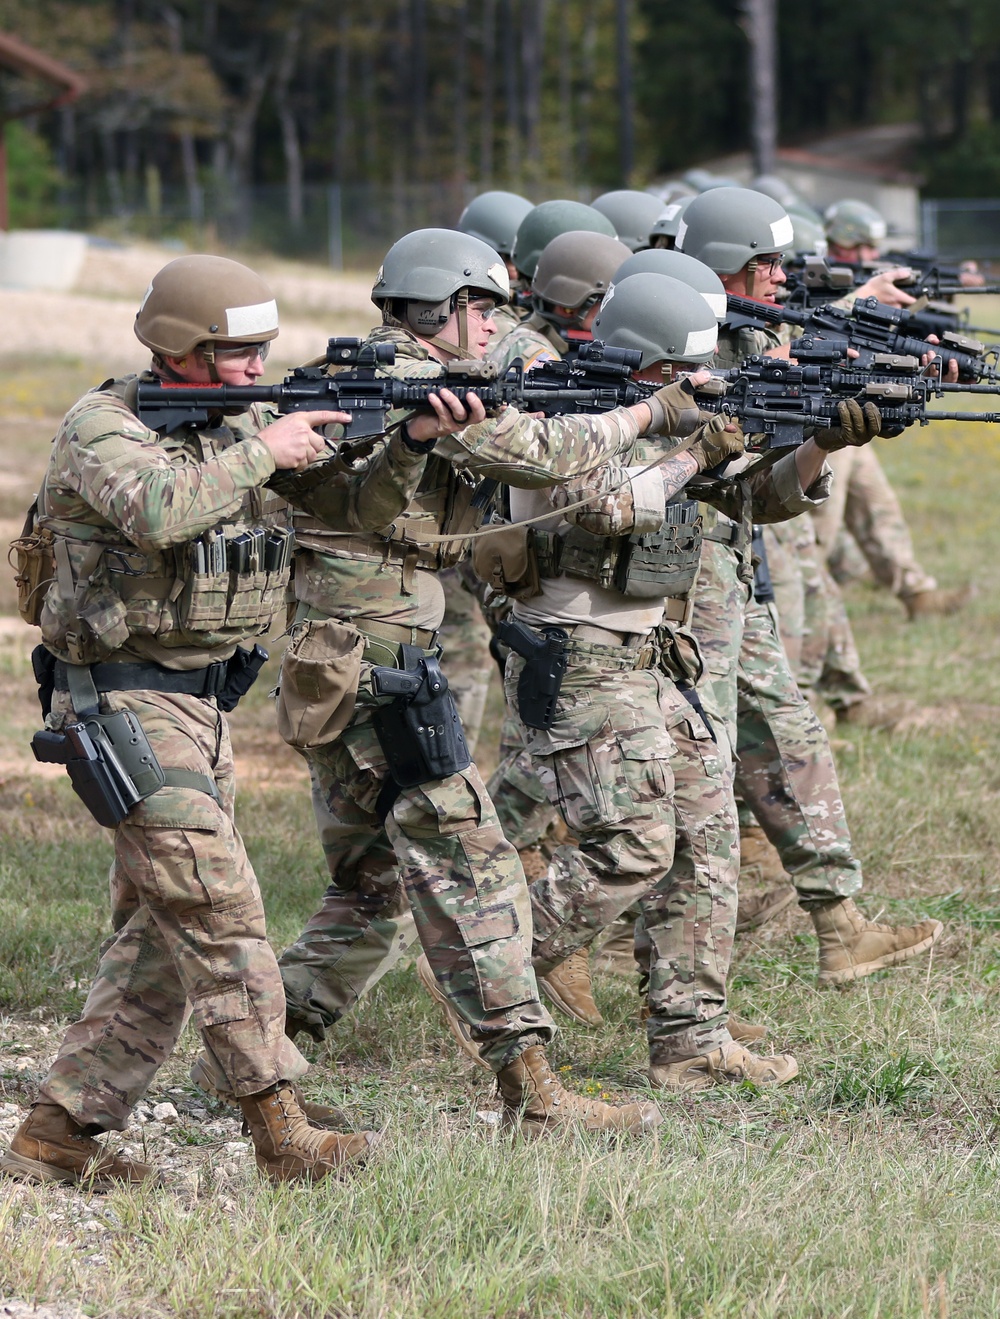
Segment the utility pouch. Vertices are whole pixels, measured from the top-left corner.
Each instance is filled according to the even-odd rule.
[[[224,686],[217,694],[216,698],[219,709],[225,712],[231,712],[256,681],[260,671],[269,658],[268,652],[257,643],[251,651],[239,646],[228,662]]]
[[[471,759],[455,704],[437,660],[422,653],[419,648],[403,645],[401,651],[402,669],[376,665],[371,671],[372,692],[376,697],[390,698],[389,703],[373,711],[373,725],[394,782],[403,789],[442,779],[469,767]]]
[[[129,710],[110,715],[95,715],[76,723],[66,725],[61,733],[44,729],[34,734],[31,744],[35,758],[40,761],[66,765],[73,788],[99,825],[110,828],[117,826],[138,802],[152,795],[164,785],[166,777],[135,715]]]
[[[14,579],[17,592],[19,614],[27,624],[34,626],[40,625],[42,607],[48,587],[56,573],[53,535],[49,529],[37,529],[37,497],[28,510],[21,536],[11,542],[8,551],[8,561],[14,569]]]
[[[541,593],[538,559],[534,546],[534,536],[531,528],[510,526],[472,542],[472,566],[478,578],[489,585],[495,593],[511,599],[525,599]]]
[[[347,726],[354,712],[365,646],[365,639],[356,629],[332,619],[306,621],[292,628],[292,639],[282,659],[277,698],[277,720],[279,734],[288,744],[300,750],[313,750],[333,742]]]
[[[667,506],[667,515],[661,528],[655,532],[629,536],[622,546],[615,565],[613,586],[626,597],[636,599],[681,598],[693,589],[700,563],[702,534],[695,501],[679,501]]]
[[[500,623],[497,632],[498,638],[526,661],[519,678],[517,697],[520,718],[527,727],[543,730],[549,730],[555,721],[556,707],[567,662],[566,649],[569,635],[560,628],[545,628],[541,635],[518,621],[510,619]]]

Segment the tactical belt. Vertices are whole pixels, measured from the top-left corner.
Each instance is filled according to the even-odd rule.
[[[437,632],[431,630],[371,621],[363,618],[354,624],[367,642],[362,658],[365,662],[380,665],[390,664],[399,667],[401,663],[401,647],[405,645],[419,648],[427,655],[440,658],[440,649],[436,646]]]
[[[227,663],[214,662],[203,668],[191,671],[170,670],[152,662],[142,663],[123,663],[95,663],[88,667],[97,692],[144,690],[194,695],[202,697],[217,696],[225,686],[227,674]],[[68,668],[61,660],[55,664],[54,685],[57,691],[71,691]]]
[[[621,633],[588,625],[564,628],[569,635],[565,652],[572,664],[585,664],[589,661],[604,667],[612,667],[627,671],[645,670],[654,667],[658,658],[658,648],[648,642],[648,634]]]

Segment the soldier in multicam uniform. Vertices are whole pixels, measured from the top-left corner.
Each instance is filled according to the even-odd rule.
[[[966,605],[971,597],[970,586],[943,590],[918,561],[902,509],[873,448],[845,450],[835,456],[832,463],[836,478],[831,498],[814,516],[818,541],[824,554],[830,557],[845,526],[859,545],[877,583],[898,596],[911,621],[924,616],[952,613]],[[877,261],[887,231],[885,220],[874,208],[860,201],[844,200],[830,206],[825,215],[830,260],[854,263]],[[881,294],[880,300],[899,306],[910,305],[914,298],[895,286]],[[849,307],[863,291],[855,290],[835,305]],[[891,275],[898,278],[902,271],[895,267]]]
[[[350,419],[344,413],[316,411],[281,417],[261,407],[162,435],[135,416],[135,376],[106,382],[72,407],[56,436],[38,502],[40,526],[53,535],[56,570],[40,618],[53,692],[47,726],[56,732],[79,717],[130,712],[140,723],[165,776],[165,785],[134,806],[116,829],[110,881],[113,929],[80,1021],[71,1028],[0,1168],[28,1180],[105,1184],[146,1181],[153,1169],[107,1153],[93,1136],[127,1126],[127,1116],[175,1045],[189,1002],[205,1047],[244,1109],[261,1169],[274,1180],[320,1177],[367,1152],[374,1135],[319,1132],[306,1123],[295,1081],[308,1067],[284,1032],[284,996],[275,957],[267,942],[259,889],[234,821],[233,761],[226,721],[216,700],[241,641],[267,632],[284,599],[290,555],[277,554],[269,571],[232,568],[230,546],[244,532],[290,548],[289,507],[264,484],[289,478],[276,469],[303,469],[325,451],[326,441],[311,427]],[[279,322],[268,285],[246,267],[216,256],[178,258],[155,276],[136,317],[135,334],[153,353],[151,381],[254,383]],[[384,526],[406,505],[425,462],[396,437],[359,474],[332,460],[328,480],[316,483],[309,506],[346,532]],[[223,563],[211,572],[197,554],[221,550]]]
[[[706,509],[706,541],[692,627],[704,650],[707,670],[704,700],[733,733],[737,758],[737,788],[776,851],[820,937],[820,984],[844,983],[908,959],[929,948],[943,931],[939,921],[926,921],[912,927],[894,928],[867,922],[852,900],[862,887],[861,865],[853,852],[828,736],[796,685],[780,643],[770,609],[752,599],[749,543],[743,529]],[[792,228],[782,206],[762,194],[742,189],[721,189],[700,195],[687,210],[678,246],[716,270],[727,290],[771,302],[784,279],[780,262]],[[770,331],[728,330],[724,324],[718,361],[725,368],[756,352],[787,353]],[[875,432],[860,426],[850,445],[867,443]],[[829,453],[842,443],[836,432],[819,440]]]
[[[523,1129],[538,1132],[571,1123],[594,1129],[642,1130],[659,1120],[655,1108],[637,1103],[620,1109],[566,1093],[548,1068],[543,1047],[555,1029],[539,1000],[530,961],[530,910],[522,867],[498,825],[494,808],[474,765],[386,796],[391,764],[372,723],[371,665],[399,663],[402,643],[432,654],[441,605],[436,573],[482,517],[473,498],[481,478],[529,488],[556,485],[608,462],[646,430],[661,430],[671,410],[688,397],[679,386],[657,392],[647,403],[597,416],[535,420],[510,408],[485,421],[477,399],[470,402],[467,427],[439,444],[413,505],[386,537],[349,537],[314,520],[297,520],[298,557],[294,579],[298,624],[334,618],[357,627],[366,645],[357,713],[338,742],[309,753],[317,817],[332,880],[320,908],[280,961],[289,1005],[289,1028],[323,1033],[411,942],[414,922],[437,987],[498,1076],[507,1123],[521,1119]],[[438,375],[441,361],[483,356],[493,331],[490,313],[509,296],[506,272],[496,253],[477,240],[447,231],[427,230],[410,234],[391,248],[372,293],[386,323],[368,342],[394,345],[399,374]],[[437,434],[418,416],[404,423],[414,442]]]

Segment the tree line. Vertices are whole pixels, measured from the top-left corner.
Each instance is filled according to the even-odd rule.
[[[443,0],[370,0],[358,5],[286,0],[280,7],[251,0],[0,0],[0,25],[84,73],[90,86],[84,98],[32,126],[56,177],[100,190],[110,206],[151,179],[196,192],[207,185],[239,193],[259,183],[282,184],[293,220],[308,183],[429,185],[442,181],[532,190],[637,185],[709,157],[748,146],[747,46],[739,0]],[[809,5],[778,4],[780,135],[784,145],[850,126],[913,119],[921,125],[923,148],[913,165],[946,191],[975,195],[1000,191],[1000,9],[990,0],[916,0],[906,3],[812,1]],[[16,105],[24,85],[4,75],[0,82],[3,103]]]

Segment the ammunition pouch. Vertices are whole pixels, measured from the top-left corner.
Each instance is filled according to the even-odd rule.
[[[376,698],[388,698],[388,703],[375,709],[372,716],[375,731],[394,783],[399,788],[408,788],[443,779],[468,768],[471,758],[453,697],[436,658],[424,655],[418,648],[403,644],[401,648],[401,667],[374,666],[371,670],[372,691]]]
[[[644,600],[686,597],[693,589],[700,562],[702,535],[697,503],[691,499],[668,503],[664,521],[659,531],[622,537],[598,537],[574,525],[565,535],[535,531],[532,540],[537,573],[541,579],[564,575],[594,581],[606,588],[613,588],[626,598]]]
[[[526,727],[544,730],[550,729],[555,721],[556,707],[567,663],[568,634],[560,628],[545,628],[541,635],[517,620],[507,619],[499,625],[497,633],[498,639],[525,660],[518,682],[517,698],[519,716]]]
[[[21,536],[11,542],[8,551],[8,561],[14,569],[14,577],[20,617],[29,625],[36,626],[40,625],[42,606],[47,590],[55,575],[54,537],[48,528],[37,528],[37,497],[28,510]]]

